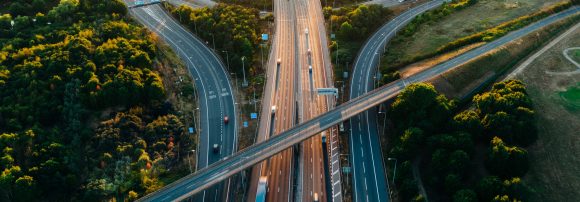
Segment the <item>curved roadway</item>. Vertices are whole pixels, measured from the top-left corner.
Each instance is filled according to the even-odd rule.
[[[129,9],[130,13],[141,23],[154,32],[170,45],[170,46],[185,63],[192,77],[195,81],[195,86],[199,97],[200,109],[198,114],[200,117],[200,124],[197,128],[200,134],[198,149],[197,153],[198,157],[197,167],[202,168],[206,167],[234,153],[237,149],[237,123],[235,103],[232,86],[223,64],[215,53],[211,50],[198,38],[194,36],[184,28],[163,10],[159,4]],[[228,186],[224,187],[223,182],[204,192],[203,197],[203,201],[223,201],[229,194],[224,195],[224,191],[229,193]],[[221,145],[218,153],[212,152],[212,146],[215,144]],[[224,116],[229,116],[229,124],[224,123]],[[127,1],[128,6],[132,4],[132,2]]]
[[[390,200],[388,194],[385,190],[388,190],[388,184],[386,180],[385,170],[383,166],[383,159],[378,135],[376,119],[377,108],[372,108],[367,111],[356,116],[350,119],[350,139],[349,143],[350,151],[350,159],[353,172],[353,201],[371,201],[382,202]],[[401,14],[383,26],[369,38],[359,53],[354,65],[350,84],[350,100],[358,97],[374,89],[375,80],[373,78],[377,70],[379,58],[389,40],[393,38],[397,32],[418,15],[426,11],[437,7],[444,2],[441,0],[434,0],[411,9]]]
[[[503,37],[460,55],[452,59],[404,79],[395,81],[349,101],[328,112],[294,127],[261,143],[253,145],[227,159],[217,162],[206,168],[185,177],[159,190],[140,199],[140,201],[165,201],[182,200],[193,194],[200,192],[209,187],[216,184],[225,179],[296,144],[337,124],[378,105],[396,96],[409,83],[426,81],[435,77],[492,50],[567,17],[578,14],[580,10],[577,5],[569,9],[548,17],[521,29],[510,33]]]

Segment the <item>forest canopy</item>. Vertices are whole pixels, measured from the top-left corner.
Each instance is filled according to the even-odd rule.
[[[165,104],[166,95],[163,81],[155,65],[157,49],[154,38],[147,30],[131,21],[127,15],[127,8],[121,0],[34,0],[17,0],[10,4],[9,8],[0,15],[0,109],[0,201],[76,201],[122,200],[134,198],[155,190],[163,185],[157,178],[178,161],[179,149],[184,149],[187,143],[180,144],[180,140],[186,138],[183,123]]]

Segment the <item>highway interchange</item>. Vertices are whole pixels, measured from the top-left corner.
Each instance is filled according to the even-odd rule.
[[[274,166],[270,160],[269,172],[278,170],[280,175],[283,167],[286,177],[280,178],[269,187],[282,186],[282,191],[287,193],[280,198],[269,198],[269,201],[288,201],[292,191],[292,185],[281,186],[288,183],[292,172],[291,160],[293,153],[289,148],[313,137],[320,139],[318,134],[335,125],[374,107],[395,96],[409,83],[426,81],[469,61],[476,57],[556,21],[579,12],[578,6],[559,13],[463,54],[443,63],[404,79],[399,80],[360,96],[351,95],[352,100],[331,110],[328,100],[313,94],[312,90],[316,87],[331,86],[326,79],[328,66],[324,54],[328,55],[325,45],[321,45],[317,51],[314,44],[327,44],[322,22],[314,20],[300,23],[300,16],[318,15],[319,9],[308,6],[309,1],[292,1],[276,0],[275,12],[277,17],[276,40],[290,40],[286,42],[274,42],[268,65],[268,83],[276,82],[278,84],[267,86],[272,90],[270,94],[266,91],[263,103],[270,103],[262,107],[260,136],[264,135],[262,141],[240,152],[234,154],[236,148],[236,132],[235,107],[230,82],[218,57],[199,40],[181,27],[157,5],[131,9],[131,13],[139,21],[158,34],[170,45],[185,62],[195,80],[200,98],[201,120],[201,134],[199,166],[202,169],[179,180],[141,199],[145,201],[164,201],[183,200],[195,193],[199,193],[214,185],[223,186],[222,180],[269,158],[288,159],[285,165],[283,160]],[[395,32],[382,29],[394,29],[387,24],[372,37],[381,33],[379,39],[369,39],[370,48],[365,45],[358,58],[364,57],[365,53],[370,53],[368,63],[360,66],[355,63],[355,71],[360,70],[360,83],[364,87],[356,91],[359,95],[369,90],[369,79],[373,73],[377,58],[373,56]],[[305,186],[302,192],[303,201],[310,199],[308,191],[317,191],[324,192],[324,180],[317,184],[314,176],[309,182],[308,173],[321,177],[325,174],[313,164],[309,167],[305,165],[302,171],[307,179],[301,181]],[[213,188],[206,191],[215,197],[203,197],[215,201],[225,201],[229,195],[226,191]],[[208,148],[214,141],[223,146],[219,154],[213,156]],[[265,127],[264,122],[270,122],[267,117],[271,114],[271,105],[279,107],[273,122]],[[357,196],[356,201],[382,201],[385,188],[383,193],[368,194],[378,200],[365,200]],[[308,37],[301,28],[307,26],[311,30],[319,29],[320,35],[312,38],[312,30]],[[307,60],[307,53],[303,51],[307,43],[317,59]],[[302,156],[302,161],[319,156],[312,150],[311,154]],[[223,124],[223,114],[230,114],[230,125]],[[282,21],[292,25],[292,18],[299,26],[281,26]],[[313,74],[302,65],[313,63]],[[413,17],[402,17],[399,22],[392,21],[393,26]],[[282,9],[290,20],[281,21]],[[278,72],[276,65],[277,58],[281,59],[281,65]],[[269,127],[274,127],[275,135],[269,134]],[[315,107],[323,107],[321,111],[309,111]],[[222,112],[207,114],[208,109]],[[211,76],[205,82],[200,76]],[[289,151],[286,157],[282,155],[284,150]],[[230,154],[234,155],[226,159],[219,160]],[[207,100],[218,98],[219,102]],[[376,190],[382,185],[375,184]],[[314,140],[312,145],[320,143]],[[296,45],[296,41],[304,42]],[[204,136],[207,144],[203,144]],[[310,188],[306,183],[312,183]],[[301,145],[309,146],[306,142]],[[204,163],[209,167],[203,168]],[[364,159],[359,162],[369,161]]]
[[[163,201],[184,199],[189,195],[199,192],[212,185],[275,154],[300,142],[330,127],[348,119],[385,101],[397,95],[408,83],[425,81],[434,77],[491,50],[539,29],[556,21],[577,13],[579,10],[577,6],[573,8],[549,17],[522,29],[511,33],[497,40],[461,55],[453,59],[412,76],[405,79],[396,81],[352,100],[334,109],[315,118],[305,122],[273,137],[264,142],[251,146],[244,150],[235,154],[227,159],[216,163],[191,175],[185,177],[144,198],[145,201]],[[176,192],[184,195],[175,198],[171,197],[166,197]],[[166,198],[159,198],[164,195]]]

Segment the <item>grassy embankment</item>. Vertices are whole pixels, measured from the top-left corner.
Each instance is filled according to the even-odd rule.
[[[563,30],[577,22],[580,17],[576,16],[546,27],[541,30],[509,43],[500,48],[477,58],[470,62],[465,64],[434,79],[433,83],[440,91],[453,98],[460,98],[469,97],[495,80],[504,73],[509,70],[521,60],[540,47]]]
[[[510,0],[506,1],[488,0],[481,0],[476,3],[460,10],[455,11],[450,15],[440,17],[433,11],[423,14],[403,29],[401,33],[395,37],[389,45],[382,64],[382,71],[393,71],[428,58],[432,59],[455,50],[462,52],[475,47],[481,42],[485,42],[490,41],[512,30],[519,28],[527,22],[535,21],[554,12],[549,11],[542,13],[537,11],[543,8],[546,8],[559,2],[568,2],[570,1],[550,0],[532,0],[523,2]],[[509,22],[517,19],[520,23]],[[448,58],[455,55],[451,54]],[[520,17],[528,17],[523,19]]]

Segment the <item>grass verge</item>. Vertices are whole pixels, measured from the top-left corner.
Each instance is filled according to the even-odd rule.
[[[474,60],[444,74],[434,79],[433,83],[439,91],[447,95],[448,97],[461,99],[466,97],[470,97],[492,82],[532,52],[543,45],[553,37],[580,19],[580,16],[576,16],[569,18],[546,27],[540,30],[509,43],[491,52],[474,59]]]
[[[384,68],[398,68],[429,57],[439,54],[439,49],[459,39],[493,28],[499,27],[504,23],[514,19],[534,13],[541,9],[555,4],[559,2],[569,2],[558,0],[530,0],[526,1],[508,0],[504,1],[494,0],[481,0],[473,5],[462,10],[456,12],[439,20],[424,23],[416,27],[414,34],[410,35],[397,35],[392,41],[387,50],[383,64]]]

